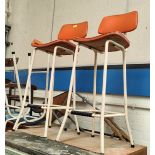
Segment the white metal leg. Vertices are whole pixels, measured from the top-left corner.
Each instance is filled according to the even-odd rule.
[[[8,112],[8,114],[12,117],[14,117],[11,112],[10,107],[9,109],[8,99],[5,91],[5,100],[6,108]]]
[[[48,90],[49,76],[49,72],[50,64],[51,54],[48,54],[48,59],[47,68],[46,81],[46,86],[45,97],[46,95],[45,100],[45,105],[47,105],[48,94]],[[52,117],[52,113],[51,115],[52,111],[53,110],[50,110],[49,119],[48,126],[51,127]]]
[[[125,106],[124,104],[125,112],[125,117],[127,128],[129,134],[131,146],[134,147],[134,143],[130,127],[128,119],[128,112],[127,97],[127,85],[126,70],[126,50],[125,50],[122,52],[123,56],[123,78],[124,92],[124,102]]]
[[[48,125],[50,114],[52,115],[52,109],[50,113],[50,105],[53,104],[53,91],[54,87],[53,89],[54,85],[54,78],[55,66],[55,62],[56,54],[58,47],[55,47],[54,50],[53,58],[52,67],[51,75],[50,82],[50,87],[48,97],[48,102],[46,114],[45,129],[44,133],[44,137],[47,137],[48,127]]]
[[[93,108],[95,111],[96,107],[96,87],[97,73],[97,51],[94,51],[94,55],[95,53],[94,58],[94,76],[93,89]],[[92,135],[90,136],[94,137],[95,125],[95,118],[96,117],[92,118]]]
[[[107,70],[108,56],[108,50],[109,42],[108,40],[105,44],[105,48],[104,59],[104,65],[103,76],[102,91],[102,98],[101,113],[101,124],[100,139],[100,145],[101,153],[104,153],[104,119],[105,105],[106,89],[107,74]]]
[[[73,108],[75,111],[76,107],[76,67],[75,70],[74,77],[73,90]],[[79,134],[80,134],[79,126],[77,117],[78,116],[74,115],[75,123],[78,135]],[[74,61],[74,56],[73,58],[73,63]]]
[[[36,51],[35,49],[32,54],[31,64],[30,67],[28,76],[25,90],[23,102],[22,103],[20,112],[14,125],[13,130],[17,130],[18,125],[19,121],[23,114],[25,105],[26,105],[26,97],[28,92],[28,88],[30,80],[32,69],[33,64]]]
[[[46,78],[46,86],[45,90],[46,88],[45,93],[45,106],[47,104],[48,94],[48,89],[49,79],[49,75],[50,61],[51,56],[52,55],[48,54],[48,60],[47,65]]]
[[[17,85],[19,93],[20,104],[22,104],[22,95],[20,83],[18,71],[18,68],[16,62],[15,52],[12,52],[13,58],[14,67],[16,79],[17,81]]]
[[[28,69],[29,67],[28,74],[30,72],[31,58],[31,53],[28,53]],[[28,91],[29,89],[29,104],[31,104],[31,80],[30,78],[29,86]],[[29,109],[29,111],[30,111],[30,110]]]
[[[30,79],[29,86],[29,104],[31,104],[31,81]],[[29,61],[28,60],[29,64],[29,67],[28,67],[30,70],[31,61],[31,53],[28,53],[28,57]],[[29,73],[31,71],[29,70],[28,70]]]
[[[77,57],[79,48],[79,45],[76,45],[76,47],[74,59],[72,70],[72,72],[70,82],[69,91],[67,100],[66,111],[64,116],[63,121],[59,130],[58,134],[56,138],[57,141],[59,141],[60,137],[66,122],[68,116],[70,105],[71,96],[72,90],[74,79],[75,73],[75,69],[77,61]]]

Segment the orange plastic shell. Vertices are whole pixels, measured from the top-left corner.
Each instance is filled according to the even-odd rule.
[[[100,24],[98,31],[99,34],[105,34],[118,31],[124,33],[132,31],[137,28],[138,22],[138,13],[137,11],[134,11],[124,14],[109,16],[103,18]]]
[[[88,22],[81,22],[83,23],[71,24],[67,24],[63,25],[58,35],[58,39],[63,40],[72,40],[78,38],[82,38],[86,37],[88,29]]]

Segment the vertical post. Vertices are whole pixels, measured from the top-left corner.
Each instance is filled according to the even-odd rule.
[[[45,93],[45,106],[47,103],[48,95],[48,91],[49,77],[49,73],[50,61],[50,57],[51,59],[50,54],[48,54],[47,68],[46,75],[46,85],[45,90],[46,88]]]
[[[108,57],[108,53],[109,41],[106,41],[105,46],[104,61],[104,67],[103,76],[102,91],[102,98],[101,113],[101,126],[100,139],[100,143],[101,153],[104,153],[104,118],[105,104],[106,94],[106,90],[107,74],[107,69]]]
[[[74,77],[73,90],[73,108],[75,111],[76,107],[76,65],[75,67],[75,71],[74,75],[75,73]],[[79,126],[77,117],[78,116],[74,115],[75,123],[77,131],[77,134],[80,134]],[[73,56],[73,63],[74,61],[74,54]]]
[[[31,80],[30,78],[29,87],[28,85],[29,95],[29,104],[33,103],[30,101],[32,101],[31,94]],[[31,53],[28,53],[28,75],[30,71],[31,59]],[[30,110],[30,116],[32,116],[32,110]]]
[[[19,93],[20,104],[22,104],[22,93],[20,83],[18,71],[18,68],[16,62],[15,52],[12,52],[13,58],[14,67],[16,79],[17,81],[17,85]]]
[[[49,119],[51,113],[52,116],[52,109],[50,113],[50,105],[54,104],[53,103],[53,91],[54,87],[53,89],[54,85],[54,78],[55,66],[55,62],[56,54],[58,47],[55,47],[54,50],[53,59],[52,64],[52,68],[50,82],[50,87],[48,95],[48,101],[46,114],[45,129],[44,133],[44,137],[47,137],[48,127]]]
[[[75,69],[77,61],[77,57],[79,49],[79,45],[78,44],[76,45],[74,60],[72,70],[72,72],[70,82],[69,91],[67,100],[66,111],[64,116],[63,121],[59,130],[58,134],[56,138],[56,141],[59,141],[60,137],[62,132],[68,116],[70,105],[71,95],[74,79],[75,73]]]
[[[127,128],[129,135],[130,139],[131,147],[134,147],[134,143],[130,127],[128,117],[128,112],[127,97],[127,85],[126,70],[126,51],[125,48],[122,52],[123,58],[123,79],[124,93],[124,103],[125,113],[125,117]]]
[[[18,126],[18,124],[20,120],[21,116],[22,117],[26,103],[26,97],[28,92],[28,88],[31,76],[32,68],[33,64],[36,51],[35,48],[32,55],[31,63],[28,76],[25,90],[24,97],[21,107],[19,115],[17,117],[16,121],[14,125],[13,130],[16,130]]]
[[[93,88],[93,108],[95,111],[96,107],[96,87],[97,73],[97,51],[94,50],[94,55],[95,53],[94,58],[94,75],[93,79],[94,77]],[[92,132],[91,137],[94,137],[95,125],[95,118],[96,117],[92,118]]]
[[[46,79],[46,86],[45,90],[46,88],[45,93],[45,105],[47,105],[48,93],[49,77],[49,72],[50,62],[51,56],[48,52],[48,57],[47,66]],[[49,119],[49,127],[51,127],[51,120],[52,122],[51,118],[52,120],[51,116],[52,118],[51,112],[50,110]]]

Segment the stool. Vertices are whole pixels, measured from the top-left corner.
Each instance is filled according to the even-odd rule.
[[[53,41],[48,43],[43,43],[35,39],[32,43],[31,45],[35,48],[32,54],[31,63],[29,68],[29,72],[27,80],[27,82],[21,109],[17,119],[13,128],[14,129],[16,130],[20,119],[22,117],[26,103],[26,95],[28,91],[28,87],[30,80],[32,69],[33,64],[35,55],[37,50],[48,53],[48,58],[47,71],[49,71],[49,66],[50,58],[49,60],[51,54],[53,55],[52,68],[50,81],[50,85],[48,97],[48,101],[47,98],[47,93],[46,91],[45,100],[45,104],[39,105],[44,109],[46,110],[46,117],[45,126],[44,137],[47,137],[47,134],[48,126],[51,126],[52,114],[52,110],[55,109],[64,109],[67,113],[70,109],[74,108],[75,110],[75,71],[77,59],[77,55],[79,50],[79,46],[69,41],[74,39],[87,37],[85,36],[87,35],[88,23],[86,22],[81,22],[83,23],[73,24],[69,24],[63,25],[58,35],[58,40]],[[67,105],[65,106],[54,105],[53,102],[53,94],[54,82],[55,62],[56,56],[64,56],[67,55],[73,55],[73,63],[71,76],[69,89],[67,101]],[[73,86],[74,84],[73,95],[73,107],[70,107],[71,95]],[[75,119],[77,131],[79,134],[79,128],[76,116]],[[48,88],[48,81],[46,77],[46,85]]]
[[[14,122],[17,118],[18,114],[15,110],[21,111],[20,110],[22,104],[23,94],[22,96],[22,91],[21,89],[25,88],[26,85],[25,84],[21,84],[20,81],[19,76],[17,63],[19,59],[20,58],[16,58],[15,53],[16,52],[12,52],[12,54],[13,58],[7,58],[5,64],[6,67],[14,67],[15,77],[17,82],[11,82],[11,81],[6,84],[6,88],[9,88],[9,94],[6,94],[5,97],[5,103],[8,114],[6,118],[5,124],[6,126],[9,121]],[[28,90],[29,88],[29,93],[27,97],[26,95],[26,100],[30,103],[28,104],[33,104],[33,92],[38,88],[36,87],[30,83],[29,82]],[[34,121],[29,119],[32,119],[32,111],[29,109],[27,109],[25,113],[25,116],[20,121],[20,123],[18,123],[18,126],[27,122],[31,122]],[[11,105],[11,100],[20,102],[21,103],[17,106],[18,105]],[[13,94],[12,93],[13,88],[15,91],[17,88],[19,95]],[[29,65],[30,63],[31,56],[29,52],[28,56],[29,60]],[[12,109],[14,109],[14,113],[12,113]],[[41,119],[39,118],[38,118],[37,121]]]
[[[128,131],[130,139],[131,147],[134,147],[134,143],[131,132],[128,119],[127,98],[127,93],[126,72],[126,50],[129,46],[130,45],[129,41],[125,35],[125,33],[135,30],[137,28],[138,20],[138,13],[135,11],[124,14],[109,16],[108,17],[104,17],[100,24],[98,31],[99,35],[94,37],[88,38],[84,38],[74,39],[73,41],[78,42],[79,46],[83,46],[94,51],[95,55],[94,64],[94,76],[93,97],[93,110],[74,110],[70,110],[71,113],[75,115],[80,115],[89,117],[93,117],[92,130],[92,136],[94,136],[95,122],[95,117],[99,117],[101,122],[100,141],[100,151],[103,155],[104,153],[104,118],[107,117],[115,117],[124,116],[125,118]],[[107,72],[108,56],[108,52],[114,52],[118,51],[121,50],[123,57],[123,74],[124,96],[124,112],[122,113],[115,112],[109,111],[105,111],[106,93]],[[102,99],[101,108],[99,111],[96,107],[96,84],[97,62],[97,53],[103,54],[104,52],[104,72],[103,76],[102,95]],[[64,118],[63,122],[60,129],[57,137],[56,140],[59,141],[66,119]]]

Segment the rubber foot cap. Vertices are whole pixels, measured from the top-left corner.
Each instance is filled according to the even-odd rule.
[[[15,129],[12,129],[12,131],[15,131]]]
[[[51,128],[51,126],[47,126],[50,128]]]
[[[95,135],[91,135],[91,137],[95,137]]]
[[[80,132],[77,132],[78,135],[80,135]]]
[[[64,131],[67,131],[67,128],[64,128]]]
[[[135,146],[136,145],[131,145],[131,148],[134,148]]]

